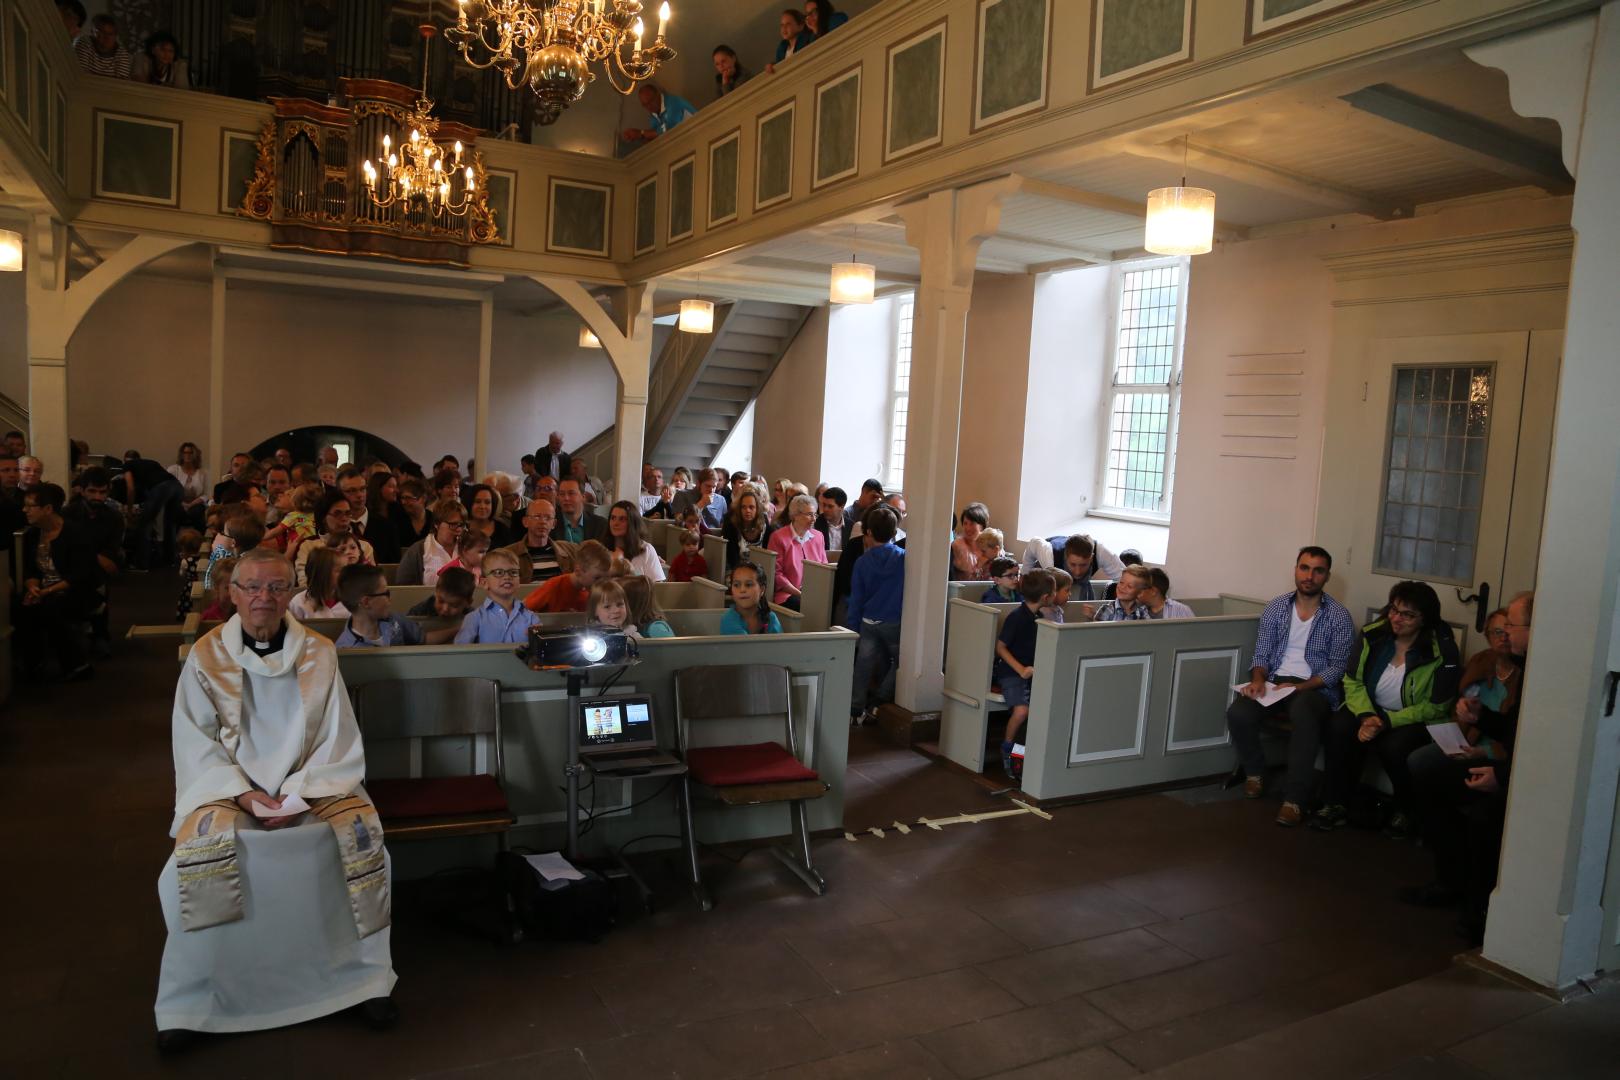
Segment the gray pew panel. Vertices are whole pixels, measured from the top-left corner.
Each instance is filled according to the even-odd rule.
[[[531,672],[507,645],[342,650],[338,660],[346,684],[353,689],[375,679],[469,676],[493,678],[501,683],[508,794],[518,819],[519,843],[552,851],[563,841],[564,804],[560,791],[566,754],[568,720],[563,676],[555,672]],[[795,712],[801,723],[804,757],[832,787],[825,797],[807,804],[812,830],[842,829],[848,730],[847,708],[856,635],[843,631],[751,637],[658,639],[641,643],[641,662],[624,673],[613,692],[652,694],[661,744],[673,746],[675,726],[673,674],[696,665],[766,663],[787,666],[792,673]],[[629,802],[653,796],[660,780],[620,781],[597,778],[595,826],[582,840],[587,854],[603,854],[635,836],[679,832],[672,797],[659,797],[626,813]],[[785,806],[759,806],[697,816],[697,834],[707,843],[778,837],[790,830]],[[411,844],[412,853],[394,852],[396,873],[405,878],[467,861],[464,840]],[[776,737],[779,727],[757,733],[760,740]],[[416,855],[414,848],[431,848],[442,843],[436,853]],[[598,673],[590,681],[599,687],[607,675]]]
[[[727,605],[725,588],[707,579],[696,579],[690,582],[678,582],[668,581],[653,583],[653,595],[660,608],[667,612],[672,610],[722,608]]]
[[[702,551],[707,565],[709,578],[723,585],[726,581],[726,542],[718,532],[704,535]],[[775,570],[777,555],[760,546],[755,546],[750,553],[750,559],[759,566],[764,576],[764,584],[767,597],[773,595]]]
[[[1259,617],[1242,615],[1139,623],[1059,625],[1043,621],[1039,625],[1030,717],[1027,730],[1023,789],[1036,798],[1060,798],[1128,789],[1221,773],[1231,766],[1231,752],[1223,715],[1234,683],[1246,672]]]
[[[834,588],[836,577],[836,564],[808,562],[804,564],[802,587],[801,610],[804,616],[804,631],[811,632],[828,629],[832,625]]]

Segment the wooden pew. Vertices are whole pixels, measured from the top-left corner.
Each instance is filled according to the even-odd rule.
[[[977,772],[983,769],[990,714],[1006,708],[1001,695],[992,690],[995,645],[1003,621],[1015,606],[1010,604],[985,605],[954,598],[950,603],[945,660],[944,703],[941,727],[941,752],[949,759]],[[1083,602],[1073,601],[1065,607],[1065,625],[1049,624],[1066,632],[1080,625],[1107,631],[1127,626],[1170,627],[1215,620],[1248,619],[1247,630],[1233,630],[1234,639],[1247,635],[1238,646],[1245,657],[1252,646],[1261,602],[1232,596],[1184,599],[1199,618],[1145,623],[1092,623],[1085,620]],[[1044,666],[1037,653],[1035,680],[1032,685],[1032,722],[1034,717],[1034,697],[1053,668]],[[1106,647],[1112,654],[1119,638],[1084,638],[1089,648]],[[1080,660],[1065,656],[1060,663],[1067,664],[1071,677]],[[1224,736],[1224,708],[1229,696],[1219,704],[1220,730]],[[1249,670],[1246,665],[1226,684],[1228,688]],[[1073,701],[1068,702],[1068,712],[1073,713]]]
[[[834,590],[837,570],[836,560],[829,563],[805,562],[803,572],[801,610],[804,617],[803,630],[810,632],[825,630],[831,627],[834,607]]]
[[[671,562],[681,554],[681,540],[684,530],[678,524],[663,520],[651,520],[645,522],[645,540],[652,544],[666,563]]]
[[[501,684],[507,792],[518,821],[513,843],[554,851],[563,843],[565,797],[560,791],[567,754],[568,713],[562,674],[530,671],[507,644],[342,650],[338,664],[351,690],[374,680],[471,676],[495,679]],[[765,663],[786,666],[791,672],[794,709],[801,732],[802,756],[832,787],[825,797],[807,805],[813,831],[842,830],[848,731],[847,711],[856,635],[841,630],[824,633],[715,638],[695,637],[642,641],[639,664],[624,670],[612,692],[651,694],[661,745],[674,746],[676,719],[673,686],[674,672],[698,665]],[[657,796],[661,780],[595,778],[593,827],[581,840],[586,855],[608,854],[633,837],[680,833],[671,796]],[[785,805],[763,805],[712,816],[698,809],[697,834],[707,843],[779,837],[790,831]],[[468,862],[467,840],[422,842],[394,852],[394,874],[404,880]],[[746,742],[776,738],[780,727],[738,726],[738,730],[714,730],[708,737]],[[589,679],[597,688],[618,669],[605,669]]]
[[[719,533],[704,535],[702,551],[707,565],[709,579],[724,585],[726,581],[726,542]],[[750,552],[750,559],[761,568],[764,578],[765,593],[767,597],[774,595],[774,580],[777,557],[775,553],[767,550],[762,546],[754,546]]]
[[[377,564],[379,569],[383,571],[387,583],[391,585],[395,584],[399,564],[396,562],[391,563],[383,563]]]
[[[8,559],[0,568],[0,705],[8,700],[12,691],[13,665],[13,628],[10,623],[13,580],[11,565]],[[20,541],[14,537],[14,552],[20,551]]]
[[[667,612],[673,610],[723,608],[727,605],[727,592],[724,586],[704,578],[686,582],[662,581],[652,585],[654,598],[660,608]]]
[[[720,625],[725,609],[686,609],[682,610],[666,610],[666,616],[678,637],[720,636]],[[803,632],[803,615],[777,605],[772,605],[772,611],[776,614],[785,634],[797,634]],[[728,636],[725,640],[734,640],[737,636]],[[732,663],[729,659],[722,662]]]

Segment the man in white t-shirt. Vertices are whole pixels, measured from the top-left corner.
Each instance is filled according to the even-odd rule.
[[[1286,718],[1292,723],[1283,805],[1276,820],[1280,826],[1298,826],[1315,781],[1315,761],[1333,711],[1343,702],[1341,684],[1354,636],[1354,623],[1347,609],[1324,591],[1331,574],[1332,556],[1319,546],[1306,546],[1299,551],[1294,570],[1295,589],[1272,600],[1261,614],[1249,679],[1227,709],[1227,723],[1244,778],[1244,793],[1249,799],[1262,796],[1266,763],[1260,737],[1266,721]],[[1292,685],[1290,694],[1269,704],[1262,703],[1272,685]]]

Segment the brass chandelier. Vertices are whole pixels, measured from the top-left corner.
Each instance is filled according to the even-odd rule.
[[[537,121],[543,125],[554,123],[569,105],[579,100],[595,77],[589,66],[599,60],[611,86],[626,96],[677,54],[665,42],[665,27],[671,15],[668,2],[660,4],[658,32],[649,46],[643,47],[642,0],[458,0],[458,19],[446,36],[459,46],[464,60],[474,68],[498,68],[512,90],[527,84],[538,99]]]
[[[409,138],[402,140],[396,152],[389,135],[383,135],[380,170],[369,158],[363,162],[364,188],[373,204],[384,209],[401,203],[408,212],[415,204],[423,204],[431,216],[441,212],[456,216],[464,215],[475,205],[475,171],[472,165],[462,165],[464,146],[459,140],[454,143],[452,159],[432,138],[440,123],[431,115],[434,104],[427,92],[429,41],[437,31],[430,25],[423,25],[420,30],[424,40],[423,83],[417,103],[400,121],[410,131]]]

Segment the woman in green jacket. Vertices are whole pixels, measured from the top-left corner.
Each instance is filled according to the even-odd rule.
[[[1365,750],[1370,748],[1379,756],[1393,788],[1398,810],[1388,825],[1390,834],[1403,838],[1413,832],[1413,791],[1406,757],[1431,742],[1426,725],[1450,720],[1460,673],[1459,654],[1450,628],[1442,618],[1439,599],[1432,587],[1422,581],[1401,581],[1392,587],[1382,617],[1361,629],[1343,680],[1345,703],[1334,716],[1324,747],[1325,770],[1324,805],[1313,818],[1314,827],[1329,831],[1345,823],[1348,798],[1360,774]]]

